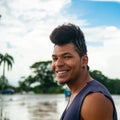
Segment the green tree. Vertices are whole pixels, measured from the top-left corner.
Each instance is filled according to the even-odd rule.
[[[113,94],[120,94],[120,79],[111,79],[109,83],[108,90]]]
[[[55,79],[53,72],[51,68],[51,61],[39,61],[41,62],[37,62],[33,64],[30,68],[33,70],[33,74],[23,78],[19,81],[19,90],[22,91],[27,91],[25,92],[34,91],[36,93],[58,93],[63,92],[62,86],[59,86],[55,80],[54,77]]]
[[[7,88],[9,86],[8,79],[5,77],[1,76],[0,79],[0,89],[2,89],[4,83],[4,88]]]
[[[6,53],[4,54],[6,55],[0,54],[0,66],[3,62],[3,88],[1,89],[4,89],[5,75],[5,70],[7,64],[8,69],[9,71],[11,67],[12,69],[12,65],[14,62],[14,60],[12,56]]]
[[[24,91],[28,92],[31,91],[31,84],[35,82],[34,78],[30,75],[31,76],[26,77],[22,77],[20,81],[19,82],[19,91],[22,91],[20,92]]]
[[[35,87],[35,90],[38,91],[40,90],[42,93],[54,93],[61,92],[62,90],[62,86],[59,86],[55,80],[54,78],[55,78],[54,74],[51,68],[51,61],[39,61],[41,62],[37,62],[33,64],[30,68],[33,70],[34,74],[34,81],[40,83],[39,85]]]
[[[95,79],[97,80],[107,87],[107,88],[110,92],[112,94],[120,94],[120,79],[111,79],[102,74],[102,72],[97,70],[92,70],[94,71],[90,71],[90,75]]]
[[[90,75],[95,79],[102,83],[103,84],[107,87],[109,80],[107,76],[106,78],[105,74],[104,76],[102,72],[97,70],[92,70],[94,71],[90,71]]]

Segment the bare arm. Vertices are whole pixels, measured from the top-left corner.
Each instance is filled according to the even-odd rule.
[[[93,93],[89,95],[85,98],[85,99],[82,106],[81,112],[82,120],[113,120],[113,105],[111,101],[101,93]]]

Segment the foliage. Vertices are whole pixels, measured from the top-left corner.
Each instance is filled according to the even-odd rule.
[[[40,61],[35,63],[30,67],[33,72],[31,73],[34,73],[26,78],[24,76],[20,82],[19,80],[19,89],[17,90],[22,91],[27,91],[25,92],[34,91],[36,93],[60,93],[62,92],[63,94],[63,86],[58,85],[56,81],[55,82],[55,77],[53,72],[51,68],[51,61]],[[100,82],[107,87],[107,88],[110,92],[112,94],[120,94],[120,80],[118,79],[111,79],[104,75],[101,71],[95,70],[91,71],[89,71],[89,72],[92,77]]]
[[[19,87],[15,90],[20,91],[27,91],[25,92],[34,91],[36,93],[63,93],[63,86],[58,85],[56,81],[55,82],[55,77],[53,72],[51,68],[51,61],[40,61],[35,63],[30,67],[32,71],[32,75],[30,75],[27,77],[22,77],[20,81],[19,82]],[[104,75],[101,71],[95,70],[94,70],[89,71],[90,75],[95,79],[102,83],[103,85],[107,87],[107,88],[110,92],[112,94],[120,94],[120,79],[111,79]]]
[[[108,77],[107,77],[104,75],[103,75],[101,71],[95,70],[94,71],[90,71],[90,75],[95,79],[97,80],[106,86],[107,86],[107,82],[109,81]]]
[[[120,94],[120,80],[119,79],[115,79],[113,80],[112,78],[110,81],[109,79],[108,87],[107,87],[109,91],[113,94]]]
[[[26,77],[24,81],[19,81],[19,84],[22,89],[22,90],[27,91],[34,91],[36,93],[56,93],[63,92],[62,86],[59,86],[55,80],[53,79],[55,78],[53,72],[51,68],[51,61],[39,61],[41,62],[37,62],[33,64],[30,68],[32,69],[34,74],[32,75],[34,76],[28,76],[27,79]]]
[[[8,87],[8,79],[5,77],[1,76],[0,79],[0,89],[1,91],[3,87],[6,88]]]
[[[3,62],[3,73],[2,78],[3,82],[2,89],[4,89],[5,85],[6,78],[5,75],[5,69],[7,64],[8,69],[9,71],[11,67],[12,69],[12,65],[14,62],[14,60],[12,56],[7,53],[4,54],[6,55],[0,54],[0,66]]]
[[[14,60],[12,56],[7,53],[4,54],[6,55],[0,54],[0,66],[3,62],[3,68],[4,70],[7,63],[8,69],[9,71],[11,67],[12,69],[12,65],[14,62]]]
[[[107,88],[110,92],[112,94],[120,94],[120,79],[111,79],[102,74],[102,72],[97,70],[93,70],[95,71],[90,71],[90,75],[95,79],[102,83],[103,85],[107,87]]]

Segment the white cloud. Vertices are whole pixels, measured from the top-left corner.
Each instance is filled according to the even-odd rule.
[[[96,69],[100,70],[107,76],[113,78],[119,78],[120,74],[119,72],[120,64],[119,66],[120,56],[119,52],[120,50],[120,39],[119,41],[120,37],[120,29],[117,28],[113,26],[108,26],[110,27],[98,27],[97,29],[95,28],[90,29],[86,30],[88,33],[88,35],[86,32],[88,38],[86,39],[93,41],[101,41],[103,42],[103,46],[100,46],[96,47],[90,46],[88,47],[89,51],[89,56],[90,58],[89,63],[91,67],[93,70]],[[89,35],[90,34],[92,35]]]

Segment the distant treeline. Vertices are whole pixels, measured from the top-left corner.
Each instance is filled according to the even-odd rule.
[[[15,90],[17,92],[26,92],[43,93],[63,93],[64,89],[64,87],[63,85],[59,85],[56,80],[53,72],[51,68],[51,61],[41,61],[33,64],[30,68],[32,70],[32,74],[26,77],[22,77],[19,81],[19,86],[17,87],[12,86],[8,85],[8,81],[4,86],[4,88],[11,88]],[[90,75],[95,79],[99,81],[104,85],[107,87],[111,94],[120,94],[120,79],[111,79],[102,74],[102,72],[97,70],[93,70],[92,72],[90,69]],[[0,79],[0,88],[2,88],[2,76]],[[5,84],[5,81],[4,82]]]
[[[101,71],[95,70],[91,71],[90,70],[90,74],[93,78],[97,80],[107,87],[107,88],[110,92],[112,94],[120,94],[120,79],[113,79],[106,77],[108,76],[103,75]]]

